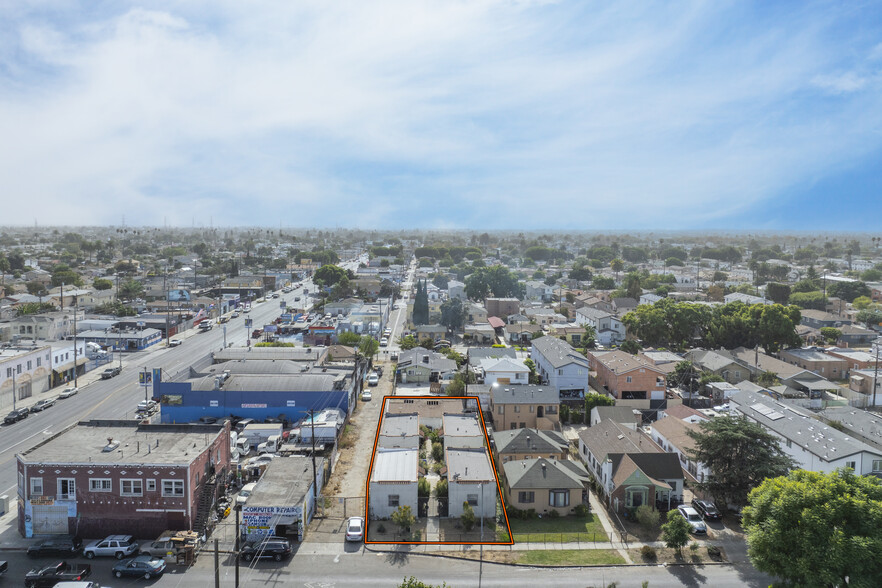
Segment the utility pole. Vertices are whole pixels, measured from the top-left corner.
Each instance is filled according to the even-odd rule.
[[[879,362],[880,350],[882,350],[882,338],[878,339],[874,345],[876,350],[875,365],[873,382],[873,386],[871,391],[872,397],[872,406],[875,407],[876,390],[878,374],[879,370]]]
[[[214,540],[214,572],[215,588],[220,588],[219,549],[219,541],[216,537]]]
[[[77,321],[78,301],[78,297],[75,296],[74,299],[74,340],[74,383],[75,387],[78,387],[78,376],[77,353]]]
[[[239,588],[239,574],[240,570],[239,568],[240,560],[239,556],[240,544],[240,512],[241,506],[237,504],[234,506],[235,514],[235,530],[234,553],[235,565],[234,588]]]
[[[315,412],[313,408],[309,410],[310,415],[312,444],[312,458],[313,480],[314,511],[317,513],[318,506],[317,497],[317,474],[316,467],[315,446],[314,423]],[[306,519],[309,513],[304,513],[304,526],[306,523]]]
[[[166,297],[165,314],[165,321],[166,343],[168,348],[170,342],[170,335],[169,314],[170,310],[169,293],[167,287],[167,271],[168,267],[166,263],[163,279],[163,290]]]
[[[16,373],[18,368],[18,364],[16,366],[12,368],[13,386],[13,411],[17,410],[16,409],[16,397],[17,393],[16,380]]]

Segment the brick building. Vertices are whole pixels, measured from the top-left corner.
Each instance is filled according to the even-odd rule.
[[[665,399],[666,383],[665,373],[647,360],[621,351],[593,352],[588,354],[592,369],[596,374],[596,384],[618,400],[661,400]]]
[[[201,532],[230,469],[229,421],[214,425],[142,425],[132,421],[111,421],[93,420],[74,424],[17,456],[18,486],[18,529],[23,537],[46,534],[70,534],[85,537],[97,537],[117,533],[144,537],[155,536],[165,530],[195,530]]]

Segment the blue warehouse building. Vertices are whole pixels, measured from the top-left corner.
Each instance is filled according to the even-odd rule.
[[[232,361],[214,365],[204,374],[195,374],[188,380],[176,382],[154,381],[154,396],[161,402],[161,423],[183,423],[196,421],[203,417],[225,418],[235,416],[263,421],[269,418],[276,418],[295,423],[307,416],[310,410],[318,411],[327,408],[339,408],[347,414],[353,409],[358,386],[354,364],[303,365],[290,361]]]

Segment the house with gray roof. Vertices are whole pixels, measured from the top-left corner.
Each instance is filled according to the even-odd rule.
[[[589,389],[589,374],[590,368],[588,359],[569,344],[555,337],[546,336],[532,340],[531,357],[536,365],[536,370],[542,381],[557,391],[561,400],[574,399],[581,399]]]
[[[587,306],[575,310],[575,322],[581,326],[591,326],[596,331],[596,340],[603,345],[617,345],[622,343],[626,338],[626,329],[621,320],[612,314],[600,309]]]
[[[401,352],[399,356],[396,372],[402,383],[422,383],[435,382],[452,379],[457,370],[456,362],[439,353],[420,347],[412,349]]]
[[[544,457],[551,459],[563,460],[568,458],[569,443],[559,432],[529,428],[494,431],[492,437],[498,467],[502,468],[502,464],[511,461]]]
[[[496,513],[497,488],[495,475],[486,448],[451,448],[445,447],[445,461],[447,465],[448,487],[448,517],[462,517],[463,503],[468,502],[477,517],[486,518],[494,518]]]
[[[442,430],[444,441],[444,446],[448,448],[481,448],[485,447],[484,429],[475,413],[445,413],[442,417]]]
[[[410,506],[413,513],[418,513],[418,497],[417,489],[419,472],[418,449],[396,448],[378,448],[374,455],[373,464],[371,468],[369,490],[369,515],[371,519],[383,519],[388,518],[401,506]]]
[[[689,351],[686,355],[686,359],[692,362],[698,370],[715,374],[721,377],[727,382],[731,384],[736,384],[750,377],[750,370],[730,356],[711,350],[697,349]]]
[[[585,500],[585,488],[590,476],[581,462],[541,457],[541,458],[510,461],[503,464],[501,484],[504,492],[506,505],[521,510],[534,510],[542,516],[554,511],[561,515],[571,514],[574,508]]]
[[[378,436],[377,443],[378,448],[400,448],[419,449],[420,439],[420,432],[419,428],[420,422],[418,413],[414,412],[409,414],[385,414],[382,419],[382,425]]]
[[[490,386],[490,401],[489,410],[492,415],[494,430],[507,430],[521,428],[535,428],[553,430],[559,430],[559,408],[560,402],[557,391],[553,387],[538,385],[502,385],[497,383]]]
[[[873,474],[882,476],[882,451],[859,440],[850,433],[841,431],[815,419],[809,413],[760,393],[745,390],[733,395],[730,400],[731,410],[761,425],[781,441],[781,449],[796,461],[798,467],[805,470],[828,473],[843,467],[849,467],[860,475]]]

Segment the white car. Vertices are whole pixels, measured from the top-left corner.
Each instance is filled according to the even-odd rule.
[[[388,346],[388,338],[386,337],[382,337],[380,340],[379,345],[380,347],[384,347]]]
[[[256,486],[256,483],[248,483],[243,486],[236,498],[236,505],[239,506],[246,504],[247,500],[253,492]]]
[[[62,399],[68,398],[78,393],[78,387],[67,387],[59,394],[59,398]]]
[[[707,528],[699,513],[692,507],[683,505],[678,507],[679,513],[686,519],[690,526],[692,534],[706,534]]]
[[[371,373],[368,377],[368,385],[371,386],[377,386],[379,382],[379,376],[375,373]]]
[[[171,347],[176,347],[181,345],[182,344],[182,340],[177,339],[173,339],[169,341],[168,346]]]
[[[364,518],[360,517],[350,517],[347,522],[346,541],[362,541],[364,537],[365,523]]]
[[[249,459],[247,463],[247,467],[258,467],[262,466],[267,465],[274,459],[275,455],[270,453],[266,453]]]
[[[372,400],[372,394],[370,390],[368,389],[364,389],[361,395],[361,400],[364,401],[368,401]]]

